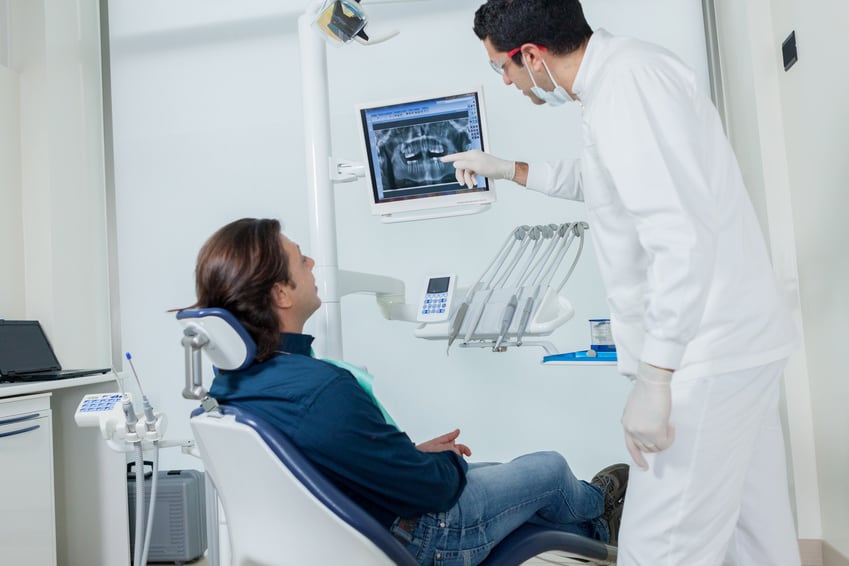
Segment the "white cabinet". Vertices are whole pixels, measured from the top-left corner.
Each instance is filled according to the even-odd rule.
[[[50,393],[0,399],[0,562],[11,565],[16,564],[31,566],[56,566],[52,433],[52,419],[50,407]]]
[[[0,438],[0,566],[130,566],[130,554],[125,454],[108,449],[96,427],[79,428],[73,417],[83,395],[115,391],[115,375],[105,374],[79,378],[23,383],[0,383],[0,423],[0,434],[14,433]],[[32,417],[25,420],[7,422],[18,417]],[[37,425],[33,430],[17,432]]]

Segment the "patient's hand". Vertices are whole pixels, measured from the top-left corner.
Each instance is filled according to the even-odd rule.
[[[452,451],[462,456],[471,456],[472,453],[468,446],[455,442],[460,433],[460,429],[455,429],[454,431],[447,433],[425,442],[416,445],[417,449],[423,452],[433,452]]]

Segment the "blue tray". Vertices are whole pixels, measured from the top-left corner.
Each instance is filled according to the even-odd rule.
[[[543,364],[547,363],[558,364],[562,363],[585,364],[613,364],[617,362],[617,355],[616,351],[602,351],[596,352],[596,356],[588,356],[588,350],[549,355],[543,358]]]

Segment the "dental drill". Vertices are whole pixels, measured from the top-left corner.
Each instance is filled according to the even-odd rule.
[[[509,299],[502,314],[501,328],[498,336],[493,346],[493,351],[498,351],[509,330],[509,328],[512,323],[518,304],[519,299],[524,289],[522,285],[527,278],[535,258],[541,247],[543,231],[545,227],[539,226],[534,226],[528,233],[529,238],[534,241],[534,246],[524,266],[524,269],[519,270],[520,276],[517,282],[518,292],[514,292]]]
[[[513,271],[521,258],[525,250],[531,241],[529,234],[531,230],[530,226],[524,225],[514,230],[513,234],[516,239],[520,243],[516,252],[513,256],[507,267],[500,274],[499,271],[504,263],[502,262],[492,275],[486,296],[477,312],[473,324],[470,325],[464,337],[464,342],[469,342],[478,326],[483,316],[487,302],[491,299],[494,289],[503,287],[510,275]]]
[[[521,226],[509,234],[495,258],[482,274],[475,284],[470,287],[466,294],[455,315],[451,331],[448,338],[448,342],[446,352],[446,356],[459,333],[476,292],[480,289],[487,274],[492,270],[494,275],[499,270],[510,253],[514,245],[519,239],[517,235],[520,230],[528,229],[528,226]]]
[[[550,224],[542,227],[542,235],[544,239],[551,239],[550,244],[539,260],[527,274],[527,279],[530,283],[532,290],[525,299],[524,305],[517,330],[517,346],[522,346],[522,336],[523,336],[533,310],[539,291],[539,287],[538,280],[543,270],[543,267],[550,258],[557,245],[560,234],[560,226],[554,224]]]

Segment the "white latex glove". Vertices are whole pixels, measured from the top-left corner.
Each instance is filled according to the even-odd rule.
[[[635,462],[642,469],[649,469],[642,452],[658,452],[670,447],[674,439],[674,429],[669,422],[671,407],[671,383],[673,372],[640,362],[636,379],[624,410],[622,420],[627,448]]]
[[[473,187],[477,185],[475,175],[481,175],[492,180],[501,179],[512,180],[515,174],[515,162],[498,158],[479,150],[471,150],[441,157],[440,161],[444,163],[453,163],[455,170],[456,179],[461,186]]]

